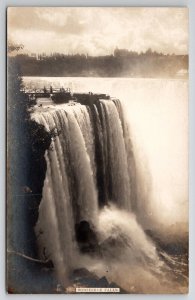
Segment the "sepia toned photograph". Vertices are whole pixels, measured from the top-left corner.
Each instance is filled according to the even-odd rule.
[[[7,293],[14,294],[188,294],[188,288],[188,135],[188,8],[178,7],[10,7],[7,10],[7,205],[6,209],[7,257]]]

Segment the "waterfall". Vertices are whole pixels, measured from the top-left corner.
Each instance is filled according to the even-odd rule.
[[[49,131],[56,129],[59,134],[53,138],[50,149],[46,151],[45,156],[47,168],[42,195],[42,199],[39,209],[39,218],[35,228],[40,251],[40,258],[52,261],[59,282],[65,286],[68,284],[68,277],[72,270],[79,267],[85,267],[94,272],[103,274],[111,280],[115,280],[128,289],[129,281],[126,282],[122,273],[126,274],[139,285],[139,274],[144,270],[143,281],[150,279],[155,289],[159,289],[159,283],[157,279],[161,273],[163,263],[157,253],[156,248],[152,241],[148,238],[136,219],[137,208],[136,181],[136,172],[133,149],[128,128],[124,118],[121,104],[119,100],[100,100],[96,103],[88,105],[74,104],[63,104],[35,110],[33,117],[37,122],[43,125]],[[83,240],[79,235],[83,228],[90,233],[90,241]],[[95,251],[95,259],[90,255],[89,251]],[[100,265],[106,265],[109,272],[105,274],[105,268]],[[102,253],[99,258],[101,263],[97,262],[98,252]],[[129,270],[133,270],[134,278],[132,274]],[[152,289],[150,285],[148,292]]]
[[[61,265],[66,266],[63,269],[65,273],[70,270],[75,251],[77,251],[77,245],[75,237],[75,224],[79,224],[83,220],[87,221],[93,228],[97,228],[98,216],[99,209],[106,204],[113,203],[118,207],[130,211],[132,206],[131,201],[131,191],[132,181],[128,163],[132,154],[131,150],[128,146],[122,109],[119,101],[113,100],[101,100],[99,103],[88,106],[79,104],[73,105],[59,105],[52,109],[42,110],[34,114],[34,119],[45,127],[48,131],[56,128],[59,133],[52,142],[51,149],[45,153],[47,168],[43,191],[43,196],[39,211],[39,220],[37,226],[37,231],[42,231],[47,238],[44,242],[44,255],[51,258],[58,271]],[[38,233],[41,242],[41,234]],[[64,276],[60,272],[59,277]]]

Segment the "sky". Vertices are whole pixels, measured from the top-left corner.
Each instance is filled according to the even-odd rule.
[[[100,7],[92,8],[80,7],[74,8],[66,7],[12,7],[8,9],[8,40],[14,43],[24,44],[24,52],[33,53],[44,53],[49,54],[55,52],[67,54],[73,54],[104,55],[113,54],[115,48],[126,49],[139,52],[145,51],[150,48],[155,51],[172,54],[188,54],[188,10],[185,8],[123,8]]]

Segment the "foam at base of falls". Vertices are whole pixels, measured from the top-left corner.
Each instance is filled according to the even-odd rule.
[[[185,280],[182,284],[183,279],[180,273],[180,282],[177,282],[177,277],[172,273],[170,268],[160,257],[155,245],[151,239],[147,236],[142,228],[138,223],[134,214],[118,208],[112,204],[110,204],[102,209],[99,214],[98,221],[97,233],[99,241],[99,245],[98,254],[93,256],[78,254],[77,261],[73,268],[85,268],[100,277],[105,276],[110,283],[114,282],[128,292],[133,293],[175,293],[179,291],[182,293],[186,293]],[[166,259],[171,259],[168,255]]]

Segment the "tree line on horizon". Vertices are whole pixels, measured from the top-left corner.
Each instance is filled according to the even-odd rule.
[[[45,53],[41,54],[18,54],[15,56],[10,57],[10,59],[16,61],[20,66],[22,76],[47,76],[88,77],[165,77],[169,76],[172,77],[176,76],[180,70],[188,70],[188,55],[165,54],[156,52],[149,49],[145,52],[138,53],[134,51],[129,51],[125,49],[119,49],[115,48],[114,54],[102,56],[92,56],[81,54],[70,55],[58,53],[54,53],[47,55]]]

